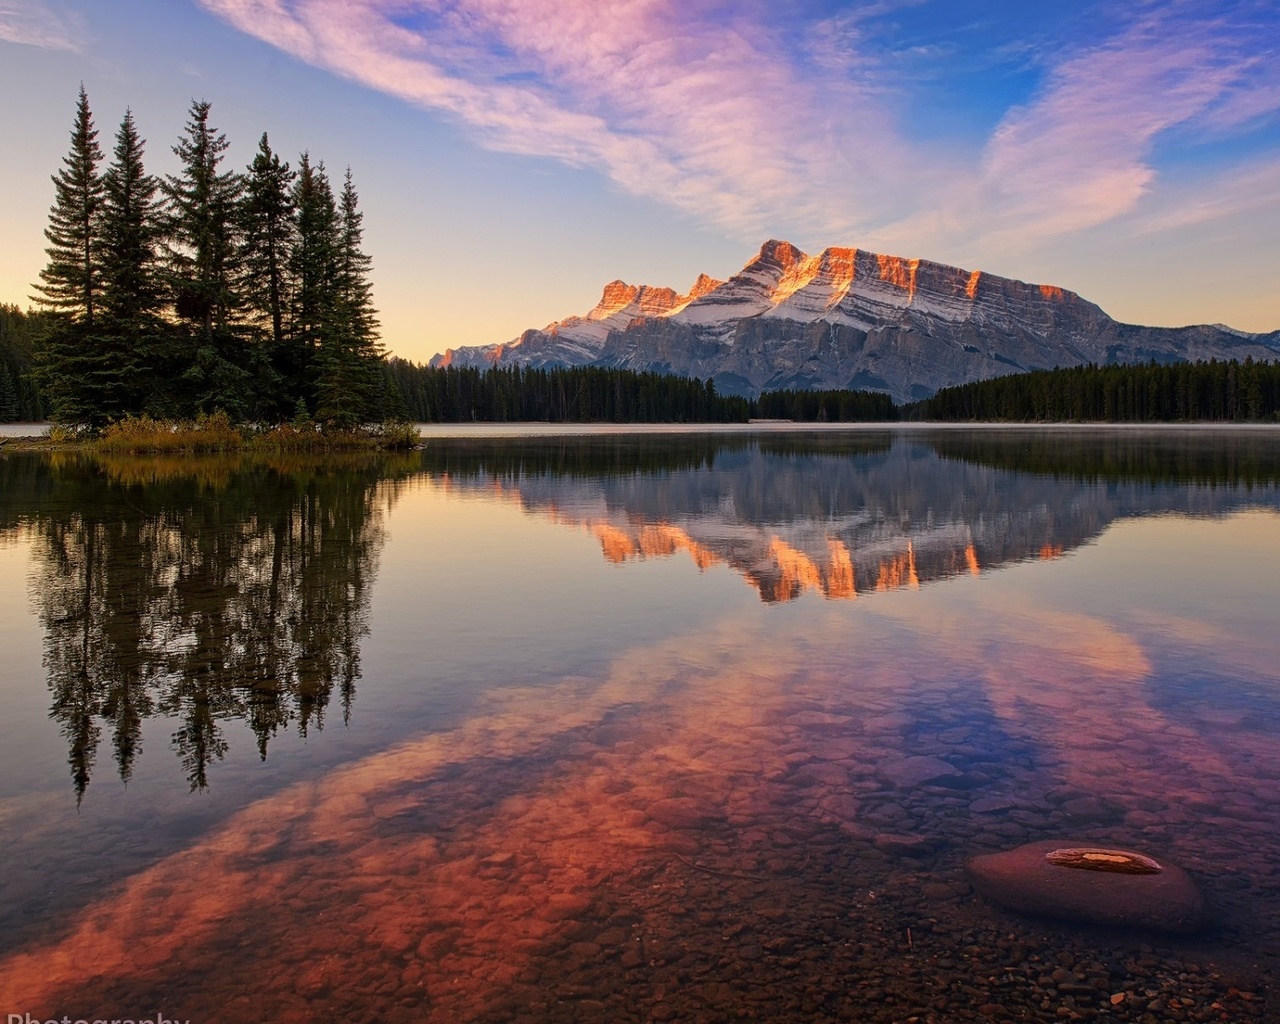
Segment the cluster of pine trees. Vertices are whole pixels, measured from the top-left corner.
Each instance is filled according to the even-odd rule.
[[[274,422],[306,415],[340,428],[382,418],[384,375],[369,276],[371,261],[362,249],[362,216],[349,168],[337,195],[323,167],[304,152],[295,170],[272,151],[265,132],[254,160],[243,173],[226,167],[227,139],[210,124],[210,103],[193,101],[184,133],[172,150],[180,162],[179,173],[156,178],[144,170],[144,145],[130,112],[125,112],[106,168],[86,94],[81,87],[69,152],[54,179],[55,199],[46,231],[48,260],[36,289],[51,321],[37,352],[37,372],[49,413],[56,421],[100,425],[132,414],[183,418],[220,410],[236,419]]]
[[[1280,418],[1280,363],[1214,360],[1168,364],[1089,365],[1007,376],[939,390],[935,396],[903,409],[903,418],[940,421],[987,421],[1042,422],[1081,421],[1112,422],[1268,421]]]

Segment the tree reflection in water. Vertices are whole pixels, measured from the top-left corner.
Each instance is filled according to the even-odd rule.
[[[1057,557],[1087,543],[1118,518],[1157,514],[1218,515],[1250,506],[1277,507],[1280,458],[1268,432],[1031,430],[867,432],[822,435],[438,439],[424,453],[392,459],[250,460],[239,457],[92,460],[62,456],[0,459],[0,533],[24,523],[35,540],[34,590],[43,625],[51,711],[66,740],[75,792],[82,798],[107,735],[120,777],[130,779],[148,717],[164,716],[175,724],[171,742],[193,790],[208,787],[210,767],[228,752],[227,721],[242,718],[254,732],[261,758],[280,731],[322,729],[336,689],[344,722],[350,713],[368,621],[370,589],[383,539],[384,514],[408,475],[423,474],[462,492],[491,494],[495,485],[527,511],[593,532],[610,562],[689,551],[700,567],[723,563],[741,573],[765,601],[788,601],[814,589],[834,599],[984,571],[1018,560]]]
[[[33,587],[45,633],[45,658],[53,717],[67,742],[70,773],[79,800],[88,785],[107,731],[119,776],[127,782],[142,751],[142,724],[150,716],[165,715],[176,724],[171,741],[192,790],[209,786],[209,767],[225,755],[227,722],[242,719],[253,729],[261,758],[279,731],[294,728],[302,735],[323,728],[335,689],[344,720],[349,716],[360,671],[360,641],[368,632],[369,595],[384,537],[383,519],[403,477],[414,468],[413,460],[247,460],[232,458],[6,460],[2,470],[7,514],[0,513],[0,528],[25,519],[35,539]]]

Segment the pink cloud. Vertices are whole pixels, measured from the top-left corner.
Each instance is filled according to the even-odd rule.
[[[881,78],[876,56],[861,33],[866,10],[818,22],[790,50],[770,28],[699,0],[619,0],[606,4],[552,0],[200,0],[203,6],[245,32],[312,64],[462,122],[486,148],[599,169],[626,192],[658,200],[748,240],[782,232],[822,241],[851,240],[930,252],[1022,248],[1122,217],[1161,185],[1151,155],[1157,139],[1175,128],[1222,132],[1280,108],[1280,94],[1266,67],[1248,54],[1248,27],[1210,19],[1187,21],[1187,6],[1154,8],[1101,45],[1060,55],[1029,102],[1009,110],[978,155],[969,159],[909,140],[895,114],[897,87]]]
[[[769,34],[746,21],[727,23],[700,16],[699,8],[663,0],[623,0],[608,4],[474,0],[435,3],[382,0],[200,0],[205,7],[237,27],[303,60],[426,108],[447,112],[462,121],[490,148],[599,168],[628,193],[649,196],[752,238],[773,223],[780,209],[796,222],[822,223],[837,233],[855,230],[876,196],[892,195],[903,176],[893,172],[909,155],[880,106],[861,100],[859,88],[838,77],[808,76]],[[880,139],[874,150],[852,140]]]
[[[1230,215],[1242,201],[1277,208],[1273,188],[1251,197],[1211,195],[1223,169],[1199,173],[1200,183],[1171,183],[1160,173],[1154,153],[1160,139],[1172,132],[1194,133],[1198,139],[1215,138],[1280,109],[1280,91],[1269,68],[1258,61],[1252,27],[1216,19],[1188,20],[1189,4],[1164,7],[1137,20],[1099,46],[1064,53],[1048,64],[1041,86],[1028,102],[1009,110],[988,139],[979,160],[910,215],[872,232],[871,241],[915,245],[930,253],[962,252],[979,262],[1006,260],[1010,252],[1043,251],[1057,239],[1135,218],[1153,219],[1171,227],[1188,208],[1197,222]],[[1271,157],[1255,162],[1243,176],[1269,183],[1280,170],[1280,162]],[[1232,182],[1243,173],[1233,168],[1226,176]]]
[[[42,3],[31,0],[0,0],[0,41],[33,46],[45,49],[66,50],[76,51],[80,49],[81,26],[78,19],[58,14]]]
[[[1154,141],[1161,133],[1212,114],[1214,105],[1233,95],[1246,78],[1253,62],[1239,54],[1225,29],[1189,31],[1158,15],[1139,23],[1105,45],[1066,60],[1051,71],[1043,91],[1031,104],[1010,111],[989,142],[981,171],[983,185],[1000,196],[1002,212],[1049,234],[1093,226],[1132,209],[1153,185],[1157,174],[1150,161]]]

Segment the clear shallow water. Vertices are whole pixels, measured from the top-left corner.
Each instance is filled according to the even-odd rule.
[[[1278,1013],[1266,980],[1280,975],[1280,637],[1280,433],[1272,431],[858,431],[430,440],[426,452],[384,462],[0,459],[0,822],[0,1012],[55,1016],[254,1020],[1261,1020]],[[1186,940],[1023,918],[978,899],[962,874],[966,857],[1049,837],[1121,845],[1167,857],[1192,872],[1216,912],[1214,930]]]

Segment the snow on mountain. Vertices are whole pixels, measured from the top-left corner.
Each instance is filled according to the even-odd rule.
[[[687,293],[679,294],[670,288],[628,284],[620,280],[614,280],[605,286],[600,300],[592,310],[581,316],[572,316],[548,325],[540,330],[529,330],[508,343],[448,351],[432,359],[431,366],[483,366],[513,363],[524,365],[573,365],[591,361],[599,352],[611,331],[624,331],[635,321],[651,317],[667,316],[685,309],[689,304],[724,284],[702,273]]]
[[[1121,324],[1073,292],[934,263],[836,246],[810,256],[786,241],[771,240],[736,274],[723,283],[701,274],[688,292],[612,281],[593,310],[525,333],[506,344],[448,350],[432,360],[432,366],[547,366],[593,364],[714,378],[722,391],[753,394],[769,388],[868,388],[886,391],[901,401],[924,396],[944,386],[1030,369],[1082,364],[1208,358],[1280,357],[1280,334],[1251,335],[1218,325],[1181,328],[1151,328]]]

